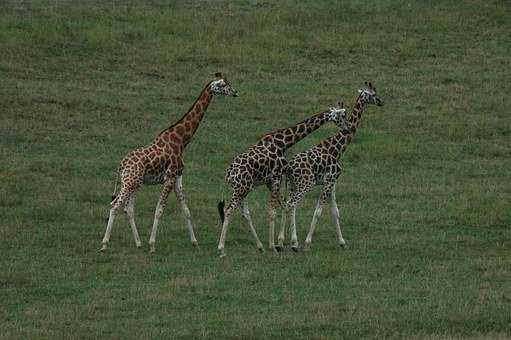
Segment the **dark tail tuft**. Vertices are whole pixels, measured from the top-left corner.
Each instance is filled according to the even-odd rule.
[[[221,222],[223,224],[225,217],[224,210],[225,206],[225,202],[223,199],[221,202],[220,200],[217,206]]]

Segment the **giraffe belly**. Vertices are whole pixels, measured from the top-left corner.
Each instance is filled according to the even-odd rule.
[[[165,173],[163,172],[161,173],[148,173],[143,176],[143,183],[147,185],[161,184],[164,182],[165,178]]]

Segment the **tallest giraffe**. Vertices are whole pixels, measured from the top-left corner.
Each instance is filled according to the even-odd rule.
[[[197,243],[193,230],[190,213],[185,201],[182,185],[182,175],[184,167],[183,156],[184,149],[191,140],[196,131],[214,95],[238,96],[237,92],[221,74],[217,72],[215,80],[208,82],[196,100],[184,116],[174,124],[163,131],[154,139],[151,145],[131,151],[122,160],[118,170],[121,181],[120,193],[112,199],[109,218],[102,244],[101,251],[105,251],[110,237],[114,220],[119,211],[123,206],[127,215],[137,247],[142,246],[134,218],[135,191],[143,184],[151,185],[156,184],[163,184],[163,189],[157,204],[149,242],[150,252],[154,252],[157,228],[169,194],[174,191],[184,213],[192,244],[196,247]]]

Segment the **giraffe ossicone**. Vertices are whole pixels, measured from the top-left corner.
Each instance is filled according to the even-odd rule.
[[[184,168],[183,155],[184,149],[192,139],[214,95],[238,96],[238,93],[220,73],[215,73],[216,79],[207,83],[196,100],[182,118],[159,134],[150,145],[129,152],[122,160],[118,169],[118,174],[121,184],[119,194],[114,194],[111,204],[110,212],[105,234],[102,241],[101,251],[106,251],[115,218],[120,209],[124,207],[137,247],[142,246],[134,218],[135,192],[142,185],[163,184],[163,188],[156,206],[154,219],[149,240],[150,251],[155,252],[156,232],[169,194],[174,191],[184,216],[192,245],[197,246],[198,242],[195,236],[190,212],[186,203],[182,183],[182,176]]]

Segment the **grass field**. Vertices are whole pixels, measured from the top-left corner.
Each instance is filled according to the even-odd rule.
[[[255,338],[511,338],[511,7],[508,1],[344,1],[251,1],[106,2],[10,1],[0,3],[0,338]],[[342,100],[352,105],[364,80],[374,81],[386,106],[368,108],[354,142],[343,157],[344,172],[336,188],[348,249],[337,248],[334,227],[327,208],[320,220],[311,252],[259,254],[239,215],[233,220],[226,243],[227,258],[220,259],[215,249],[220,231],[215,203],[230,194],[222,180],[229,161],[266,132],[295,123]],[[113,173],[122,157],[131,149],[150,143],[155,135],[183,115],[215,71],[223,71],[240,94],[239,98],[215,98],[185,156],[184,186],[201,247],[197,251],[191,247],[180,210],[172,196],[159,229],[156,255],[148,255],[147,240],[160,187],[144,187],[137,196],[136,217],[145,247],[136,249],[125,217],[117,218],[108,253],[99,254],[113,183]],[[260,188],[249,196],[254,222],[265,245],[267,241],[267,189]],[[303,243],[319,190],[307,194],[298,211],[299,239]],[[329,124],[298,144],[289,155],[306,149],[337,131]]]

